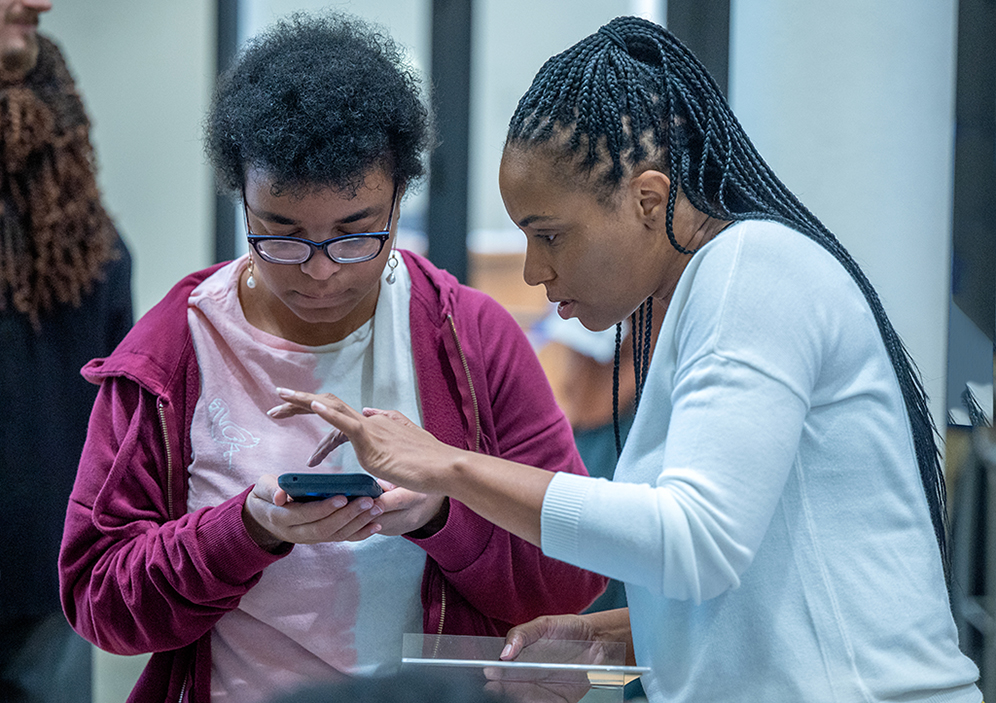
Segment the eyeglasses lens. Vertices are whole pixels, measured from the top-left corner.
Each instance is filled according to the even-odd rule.
[[[333,259],[341,263],[358,262],[373,258],[381,251],[384,242],[376,237],[357,237],[348,239],[342,239],[327,245],[326,250]]]
[[[383,247],[383,243],[378,237],[361,236],[351,238],[341,239],[327,244],[325,248],[329,256],[339,263],[353,263],[365,261],[376,257]],[[312,253],[312,247],[305,242],[299,241],[276,239],[260,241],[257,246],[260,255],[272,262],[290,264],[301,263],[308,259]]]
[[[284,240],[263,240],[257,246],[260,254],[274,263],[295,263],[300,262],[308,258],[311,253],[311,249],[306,243]]]

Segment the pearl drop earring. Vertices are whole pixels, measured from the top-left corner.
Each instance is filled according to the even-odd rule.
[[[256,282],[253,274],[254,268],[254,261],[250,253],[248,266],[248,270],[249,274],[247,279],[246,284],[249,289],[254,289],[256,286]]]

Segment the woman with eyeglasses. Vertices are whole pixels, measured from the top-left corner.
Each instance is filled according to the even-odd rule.
[[[60,566],[64,609],[76,630],[99,647],[118,654],[153,653],[131,700],[253,702],[342,674],[380,674],[400,664],[403,633],[503,636],[510,627],[545,613],[581,612],[605,588],[605,578],[545,556],[537,547],[493,525],[455,500],[386,485],[381,496],[297,502],[278,486],[276,475],[293,472],[350,473],[364,471],[348,446],[312,462],[313,449],[329,428],[314,415],[280,420],[269,415],[278,386],[333,393],[355,405],[398,408],[438,439],[452,446],[578,475],[584,474],[568,422],[556,405],[541,368],[518,324],[496,303],[415,255],[392,247],[405,189],[421,177],[431,129],[416,79],[389,38],[349,17],[296,15],[252,40],[220,82],[207,122],[207,150],[223,184],[242,199],[250,247],[249,255],[187,276],[145,316],[111,356],[91,362],[83,373],[100,388],[67,517]]]
[[[449,495],[564,561],[611,576],[626,584],[628,609],[542,618],[512,630],[503,656],[512,660],[540,638],[625,642],[638,665],[651,668],[642,683],[652,703],[797,701],[829,703],[900,701],[979,703],[978,668],[961,652],[949,602],[944,486],[931,422],[919,376],[867,278],[830,231],[782,184],[756,151],[703,65],[667,30],[639,18],[619,18],[544,63],[511,119],[498,180],[507,213],[527,237],[525,280],[543,286],[563,317],[576,317],[589,329],[607,329],[633,315],[638,409],[611,481],[548,471],[440,444],[394,409],[360,412],[339,398],[284,390],[276,415],[315,411],[348,439],[365,469],[380,477],[425,493]],[[652,340],[653,319],[663,315],[659,336]]]

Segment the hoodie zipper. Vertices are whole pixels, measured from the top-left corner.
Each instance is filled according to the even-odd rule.
[[[171,446],[169,440],[168,427],[166,419],[165,410],[161,399],[157,399],[157,409],[164,441],[167,464],[167,505],[168,519],[175,519],[174,512],[173,483],[173,466]]]
[[[174,512],[173,481],[173,470],[172,451],[168,431],[168,426],[164,407],[161,398],[157,398],[157,410],[162,431],[167,464],[167,516],[170,520],[175,519]],[[177,703],[183,703],[186,697],[187,686],[189,679],[189,674],[182,684]]]
[[[474,451],[479,453],[481,442],[481,428],[480,415],[475,388],[469,366],[451,313],[446,315],[468,384],[473,409],[475,426],[474,443]],[[440,618],[436,634],[436,641],[432,657],[435,657],[441,642],[441,638],[444,628],[447,601],[446,584],[445,578],[441,579]]]
[[[481,441],[481,429],[480,416],[475,389],[467,360],[465,355],[451,314],[447,314],[447,317],[468,382],[474,414],[475,426],[474,452],[479,452]]]
[[[436,638],[431,658],[436,658],[441,642],[441,638],[443,634],[443,629],[445,620],[446,608],[446,582],[444,577],[441,581],[441,602],[440,619],[436,634]]]

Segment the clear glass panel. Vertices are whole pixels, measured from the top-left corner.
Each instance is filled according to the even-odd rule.
[[[403,638],[402,665],[441,667],[450,675],[476,680],[488,690],[496,690],[524,703],[536,703],[553,699],[571,702],[598,703],[623,700],[624,686],[646,672],[646,668],[625,666],[625,644],[619,643],[543,639],[524,649],[514,661],[503,661],[498,658],[505,644],[505,638],[439,635],[405,634]]]

